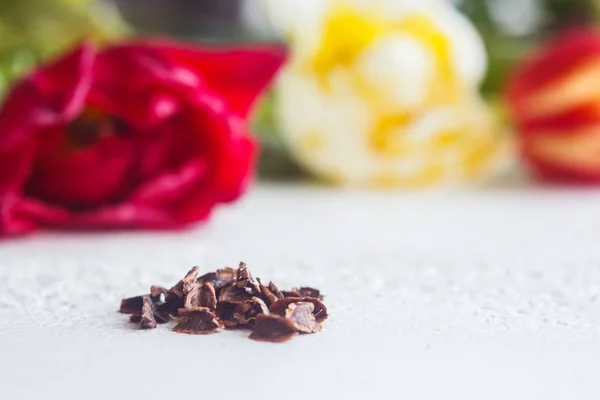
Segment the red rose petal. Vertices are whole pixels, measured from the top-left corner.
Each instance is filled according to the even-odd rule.
[[[219,194],[217,201],[227,203],[237,200],[247,189],[253,178],[253,172],[258,150],[256,142],[249,138],[245,137],[238,140],[228,148],[223,161],[215,171],[212,182],[215,192]],[[229,160],[228,164],[225,160]]]
[[[102,208],[96,211],[80,215],[71,215],[65,226],[71,228],[99,229],[131,228],[142,229],[171,229],[184,227],[185,225],[174,219],[172,215],[162,209],[147,207],[142,207],[127,203],[116,206],[112,206]]]
[[[565,183],[582,184],[593,184],[600,183],[600,171],[596,171],[580,169],[576,169],[571,165],[560,164],[553,160],[548,160],[539,156],[535,153],[529,150],[527,145],[524,144],[523,155],[529,162],[529,166],[539,178],[549,181]]]
[[[286,52],[283,47],[274,45],[267,45],[259,47],[234,47],[217,49],[208,47],[188,47],[178,44],[165,42],[152,43],[152,46],[174,64],[187,66],[201,77],[211,90],[224,98],[229,108],[242,117],[246,117],[255,101],[271,81],[286,59]]]
[[[22,185],[30,171],[35,148],[31,143],[25,143],[20,146],[8,151],[0,151],[0,199],[6,195],[20,191]]]
[[[197,90],[202,85],[201,78],[184,66],[169,63],[154,47],[135,43],[126,43],[106,49],[97,58],[94,68],[94,85],[91,91],[89,101],[96,106],[116,116],[120,116],[139,129],[151,127],[161,120],[173,115],[177,107],[177,99],[180,90]]]
[[[521,132],[525,135],[534,134],[540,131],[547,131],[561,132],[562,135],[576,134],[579,130],[588,126],[596,126],[600,120],[600,109],[597,104],[588,103],[577,107],[570,108],[564,112],[551,114],[540,118],[523,118],[520,122],[519,127]]]
[[[123,198],[132,184],[130,174],[131,166],[135,159],[136,150],[134,144],[128,140],[113,136],[103,139],[94,146],[70,152],[58,149],[46,154],[40,152],[26,190],[28,195],[56,204],[73,207],[76,209],[96,207],[108,203],[112,203]]]
[[[179,101],[172,95],[164,93],[146,93],[142,91],[122,98],[123,102],[127,104],[127,106],[112,114],[123,117],[123,118],[134,127],[134,133],[140,133],[151,129],[155,127],[172,116],[176,115],[179,110]]]
[[[600,117],[598,107],[592,104],[585,104],[575,103],[569,108],[562,111],[557,115],[532,115],[528,107],[532,95],[536,95],[546,88],[566,77],[578,68],[600,57],[600,31],[590,28],[585,28],[564,32],[548,42],[528,60],[523,63],[512,76],[508,84],[507,91],[508,103],[519,127],[524,130],[537,129],[545,129],[557,124],[566,128],[566,133],[571,129],[567,126],[575,126],[580,123],[589,124]]]
[[[13,236],[26,234],[38,229],[38,223],[33,219],[21,216],[16,210],[21,200],[14,194],[9,194],[7,195],[0,195],[0,237],[5,236]]]
[[[180,110],[180,114],[156,126],[152,129],[145,132],[134,132],[136,142],[140,149],[139,159],[136,163],[137,179],[141,182],[146,182],[154,180],[160,175],[164,173],[178,170],[191,161],[196,160],[206,165],[204,155],[208,147],[201,143],[204,136],[212,136],[205,133],[210,132],[206,128],[202,129],[190,124],[186,117],[181,114],[190,113],[200,113],[204,112],[188,105],[186,111]]]
[[[135,190],[135,192],[130,196],[129,201],[134,204],[157,206],[163,206],[178,200],[185,196],[187,192],[191,189],[201,180],[207,169],[207,164],[198,160],[192,160],[178,170],[173,172],[165,172],[153,180],[144,184]]]
[[[136,162],[136,178],[141,182],[145,182],[153,179],[166,171],[171,171],[177,169],[189,159],[188,157],[179,156],[180,138],[184,133],[180,131],[175,123],[166,123],[157,125],[154,129],[142,133],[138,132],[134,133],[136,142],[140,149],[139,154],[139,158]]]
[[[2,137],[0,141],[0,151],[8,149],[28,139],[38,127],[51,125],[69,120],[79,113],[82,108],[91,83],[91,69],[95,55],[95,49],[89,44],[85,43],[78,48],[57,61],[46,66],[40,68],[32,75],[20,83],[7,95],[5,104],[0,112],[0,130]]]
[[[163,210],[149,207],[142,207],[126,203],[114,206],[106,206],[93,211],[82,213],[73,213],[68,210],[58,206],[52,206],[37,200],[28,198],[23,198],[15,202],[14,209],[11,214],[15,220],[23,227],[30,221],[35,221],[38,225],[66,229],[130,229],[134,228],[155,229],[169,229],[180,228],[186,225],[175,220],[173,216]]]
[[[588,28],[579,29],[564,33],[548,42],[516,71],[509,83],[508,94],[511,102],[518,102],[525,96],[555,80],[567,73],[577,66],[594,58],[600,57],[600,41],[599,30]]]
[[[235,200],[243,194],[251,180],[258,151],[258,146],[257,142],[248,136],[245,124],[239,117],[234,116],[224,119],[216,119],[206,124],[214,129],[223,132],[214,139],[221,141],[218,146],[221,151],[218,158],[213,159],[214,165],[212,172],[210,186],[216,195],[217,202],[230,202]],[[223,124],[220,128],[216,126]]]
[[[205,154],[209,161],[209,169],[206,177],[184,201],[180,207],[179,212],[183,219],[188,219],[195,214],[194,209],[197,204],[206,206],[207,204],[233,201],[243,194],[253,175],[253,167],[257,150],[257,144],[248,136],[246,126],[243,120],[235,114],[231,114],[225,105],[212,95],[204,94],[196,97],[194,109],[205,111],[189,114],[189,126],[200,135],[205,131],[213,132],[213,134],[199,137],[201,147],[211,150]]]

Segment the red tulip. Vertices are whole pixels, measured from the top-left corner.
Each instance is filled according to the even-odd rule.
[[[174,228],[205,220],[217,204],[231,202],[243,193],[251,177],[257,145],[249,135],[245,120],[254,102],[284,61],[284,51],[277,47],[227,48],[190,47],[159,41],[125,43],[99,51],[89,44],[85,44],[54,62],[35,71],[10,92],[0,112],[0,235],[21,234],[43,227],[56,228]]]
[[[512,78],[508,91],[508,102],[518,131],[524,158],[542,177],[554,180],[588,182],[600,182],[600,31],[589,29],[567,32],[551,41],[530,60],[524,63]]]

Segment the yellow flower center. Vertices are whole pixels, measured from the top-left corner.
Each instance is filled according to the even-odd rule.
[[[312,63],[312,70],[323,82],[332,71],[339,67],[351,69],[356,58],[379,38],[384,35],[397,33],[407,35],[418,41],[431,52],[434,58],[436,75],[430,85],[430,102],[454,101],[459,94],[456,74],[453,67],[451,50],[451,44],[445,34],[438,29],[427,15],[418,14],[410,15],[399,21],[385,21],[374,12],[363,14],[348,6],[336,1],[326,20],[322,41]]]
[[[314,71],[319,77],[324,78],[333,70],[337,67],[350,67],[353,63],[359,54],[363,52],[380,34],[386,30],[386,25],[377,19],[367,15],[361,15],[355,10],[343,4],[336,3],[332,10],[324,28],[324,35],[319,49],[314,60]]]

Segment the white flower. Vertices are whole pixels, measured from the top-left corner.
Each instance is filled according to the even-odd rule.
[[[448,2],[440,0],[419,1],[396,0],[263,0],[272,21],[291,42],[291,60],[279,80],[277,110],[285,137],[298,160],[315,172],[338,182],[362,185],[413,185],[433,183],[445,179],[474,178],[486,173],[500,145],[491,120],[477,91],[486,69],[485,49],[476,31]]]

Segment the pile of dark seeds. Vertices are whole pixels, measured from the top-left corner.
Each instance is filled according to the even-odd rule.
[[[173,287],[168,290],[160,286],[151,286],[149,294],[121,300],[120,313],[131,314],[130,322],[139,323],[142,329],[152,329],[173,319],[177,322],[172,331],[189,334],[203,334],[212,333],[221,328],[243,328],[253,330],[249,339],[271,342],[285,342],[299,333],[315,333],[321,331],[321,323],[327,319],[328,315],[319,290],[306,287],[281,292],[272,282],[265,286],[259,278],[254,278],[245,263],[240,263],[239,269],[225,268],[198,277],[199,267],[194,267]]]

